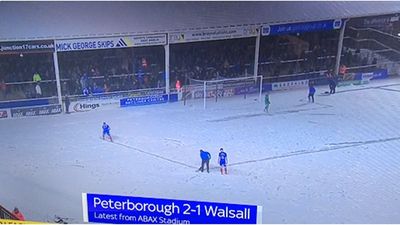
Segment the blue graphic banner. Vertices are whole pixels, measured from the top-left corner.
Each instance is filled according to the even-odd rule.
[[[362,73],[356,73],[355,76],[355,80],[368,80],[383,79],[388,78],[388,73],[387,69],[378,69],[372,72]]]
[[[169,102],[177,102],[178,100],[178,94],[170,94],[169,97]]]
[[[237,87],[234,89],[234,93],[235,95],[248,94],[252,94],[257,93],[261,90],[258,89],[260,88],[259,85],[249,85],[251,86],[245,86]]]
[[[268,83],[266,83],[262,85],[262,92],[271,91],[272,91],[272,84]]]
[[[164,103],[168,102],[168,95],[166,94],[162,95],[144,96],[133,97],[120,99],[120,105],[121,107],[132,106],[136,106],[147,105]]]
[[[328,20],[311,22],[297,23],[284,24],[274,25],[266,25],[262,27],[262,34],[263,36],[274,35],[280,35],[294,33],[300,33],[311,32],[328,30],[339,29],[341,28],[343,23],[342,20],[338,19],[339,20]]]
[[[51,104],[51,99],[31,99],[27,100],[23,100],[6,102],[1,102],[0,105],[0,109],[8,108],[27,107],[32,106],[47,105]]]
[[[191,223],[200,224],[252,224],[261,223],[262,206],[230,204],[209,202],[192,201],[135,197],[121,196],[83,193],[82,197],[84,222],[123,224],[137,224],[158,223],[178,224],[183,223],[187,224]]]

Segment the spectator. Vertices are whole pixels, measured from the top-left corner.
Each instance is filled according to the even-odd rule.
[[[12,213],[17,219],[21,221],[25,221],[25,218],[23,214],[21,213],[17,207],[15,207]]]
[[[363,57],[361,63],[362,66],[364,66],[368,64],[368,58],[367,57]]]
[[[5,82],[3,78],[0,83],[0,92],[1,96],[0,94],[0,99],[6,99],[7,95],[7,87]]]
[[[149,78],[149,77],[150,76],[146,75],[144,77],[144,88],[148,88],[149,86],[149,81],[150,83]]]
[[[331,88],[331,81],[333,78],[333,74],[331,69],[327,70],[326,74],[326,78],[328,82],[330,90]]]
[[[142,58],[141,62],[142,68],[146,69],[148,65],[146,58]]]
[[[104,93],[104,89],[99,86],[98,87],[96,83],[94,83],[93,92],[93,94],[99,94]]]
[[[181,84],[179,79],[177,79],[176,82],[175,87],[178,92],[180,92],[181,88]]]
[[[90,71],[90,76],[93,77],[99,76],[99,74],[97,70],[93,67]]]
[[[65,105],[66,113],[69,114],[69,112],[70,100],[68,95],[66,95],[65,98]]]
[[[137,80],[138,80],[139,89],[144,87],[144,78],[145,74],[143,70],[143,69],[140,68],[137,73],[137,78],[138,76]]]
[[[342,76],[343,80],[345,80],[345,78],[347,71],[347,67],[345,65],[341,65],[339,69],[339,75]]]
[[[35,74],[34,72],[33,78],[33,82],[40,82],[42,80],[40,75],[37,71]]]
[[[45,54],[25,54],[21,56],[19,55],[0,55],[0,72],[6,76],[2,77],[6,83],[12,83],[12,85],[7,85],[5,91],[8,100],[15,100],[23,98],[35,98],[35,86],[37,81],[41,81],[50,79],[54,77],[51,71],[53,72],[52,53],[47,53]],[[47,94],[55,96],[56,94],[56,82],[50,83],[46,86]],[[35,81],[30,84],[26,84],[25,81]],[[1,89],[0,87],[0,99],[1,97]],[[44,74],[38,72],[40,71],[44,72]],[[36,70],[32,70],[33,67]]]
[[[110,88],[108,84],[106,83],[104,83],[104,92],[106,93],[110,92]]]
[[[62,89],[63,93],[67,95],[68,94],[70,93],[70,88],[68,88],[68,84],[65,80],[62,84]]]
[[[81,76],[80,81],[80,82],[82,90],[87,89],[89,85],[88,82],[88,77],[86,73],[85,73]]]
[[[83,95],[85,96],[89,96],[90,93],[88,88],[84,88],[82,92]]]
[[[39,80],[36,84],[35,88],[36,98],[41,98],[42,96],[42,92],[40,84],[40,82]]]

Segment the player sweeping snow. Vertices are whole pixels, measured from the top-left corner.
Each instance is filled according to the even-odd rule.
[[[205,151],[204,152],[201,148],[200,152],[200,156],[202,161],[201,166],[198,171],[204,172],[202,171],[204,171],[204,167],[206,164],[207,168],[207,172],[209,173],[209,162],[211,158],[211,154],[209,152]]]
[[[110,128],[108,124],[105,123],[107,122],[103,122],[103,127],[102,125],[103,133],[103,140],[105,139],[105,135],[107,135],[110,139],[111,143],[113,141],[111,136],[110,133]]]

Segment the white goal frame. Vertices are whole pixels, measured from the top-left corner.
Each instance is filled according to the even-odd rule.
[[[206,109],[207,95],[207,84],[211,84],[222,83],[228,81],[239,81],[243,80],[244,81],[254,79],[256,83],[259,79],[260,80],[259,89],[259,96],[258,100],[260,103],[262,95],[263,80],[263,76],[261,75],[257,75],[259,76],[250,76],[246,77],[232,78],[216,80],[210,80],[206,81],[194,80],[197,82],[203,82],[203,104],[204,109]],[[245,96],[246,98],[246,94],[245,92]]]

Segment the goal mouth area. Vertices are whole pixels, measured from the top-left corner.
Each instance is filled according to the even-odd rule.
[[[203,99],[203,106],[205,110],[207,103],[207,99],[215,99],[215,102],[218,102],[218,99],[227,97],[238,96],[242,95],[246,99],[248,95],[256,94],[258,97],[258,101],[260,101],[262,93],[263,76],[252,76],[248,77],[229,78],[216,80],[202,80],[190,79],[190,84],[183,87],[182,92],[182,96],[185,106],[187,101],[193,99]]]

